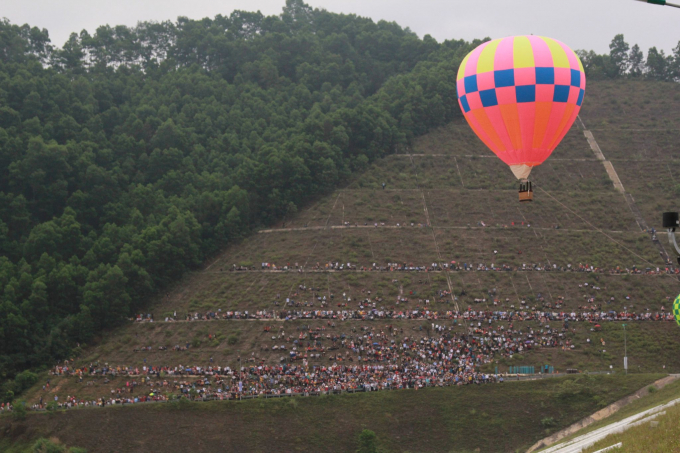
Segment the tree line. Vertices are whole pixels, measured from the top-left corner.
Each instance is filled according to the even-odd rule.
[[[623,78],[658,81],[675,82],[680,82],[680,41],[669,56],[663,51],[653,47],[649,49],[646,57],[638,45],[636,44],[631,47],[625,40],[624,35],[619,34],[614,37],[609,46],[610,50],[609,54],[598,55],[593,51],[578,50],[576,52],[581,60],[587,77],[594,80],[603,79],[618,79]]]
[[[1,399],[10,400],[35,380],[29,371],[72,356],[103,329],[114,327],[142,309],[151,296],[225,246],[255,228],[296,212],[298,206],[333,189],[353,172],[364,170],[370,162],[408,144],[410,139],[461,115],[455,100],[456,72],[463,57],[482,41],[436,41],[427,35],[422,39],[397,24],[313,9],[299,0],[288,0],[280,15],[270,16],[239,11],[209,19],[139,24],[136,28],[102,26],[93,34],[73,34],[61,49],[51,45],[47,31],[0,21],[0,363]]]

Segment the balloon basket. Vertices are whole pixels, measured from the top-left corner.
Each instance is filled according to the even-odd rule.
[[[529,181],[521,181],[519,189],[519,202],[533,202],[533,196],[532,183]]]

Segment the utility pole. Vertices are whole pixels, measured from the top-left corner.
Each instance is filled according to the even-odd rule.
[[[626,326],[626,324],[622,324],[624,331],[624,368],[626,375],[627,373],[628,368],[627,345]]]
[[[663,6],[669,6],[677,8],[680,8],[680,5],[672,3],[670,3],[665,0],[636,0],[638,1],[646,3],[658,5]]]

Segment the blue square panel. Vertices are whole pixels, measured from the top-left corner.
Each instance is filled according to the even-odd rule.
[[[477,78],[476,74],[472,76],[464,77],[464,81],[465,89],[466,94],[476,92],[478,91]]]
[[[568,100],[570,92],[570,86],[564,85],[556,85],[554,91],[554,96],[553,101],[556,102],[562,102],[566,103]]]
[[[580,89],[580,91],[579,96],[577,102],[577,106],[581,106],[583,101],[584,97],[585,90],[584,89]]]
[[[494,80],[496,88],[513,86],[515,85],[514,74],[514,69],[510,69],[508,70],[504,70],[494,71]]]
[[[536,89],[535,85],[528,85],[524,86],[516,86],[516,97],[518,103],[524,103],[535,102],[536,98]]]
[[[578,87],[580,87],[581,81],[581,75],[580,71],[572,69],[571,72],[571,86]]]
[[[486,90],[480,91],[480,96],[482,103],[483,107],[489,107],[498,105],[498,103],[495,89]]]
[[[466,97],[464,94],[461,98],[460,96],[460,102],[463,109],[465,113],[469,112],[470,111],[470,107]]]
[[[555,79],[554,68],[548,67],[536,67],[536,84],[555,84]]]

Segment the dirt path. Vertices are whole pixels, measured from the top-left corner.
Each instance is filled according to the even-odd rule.
[[[264,229],[258,231],[257,234],[266,234],[286,232],[297,231],[307,231],[331,229],[404,229],[408,227],[392,225],[354,225],[350,226],[336,225],[318,226]],[[483,230],[494,229],[506,231],[508,229],[504,227],[490,226],[483,227],[479,226],[435,226],[431,227],[436,230],[476,230],[478,229]],[[585,229],[578,229],[560,228],[560,231],[573,232],[584,232],[589,233],[593,230]],[[539,230],[554,231],[554,228],[538,227],[531,227],[532,230]],[[634,233],[629,231],[613,230],[602,230],[611,233]]]

